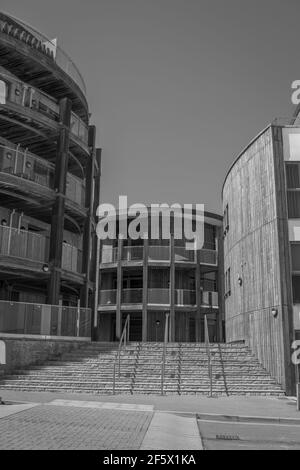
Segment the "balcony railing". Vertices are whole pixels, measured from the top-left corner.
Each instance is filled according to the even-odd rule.
[[[49,236],[36,233],[26,230],[22,230],[0,225],[0,255],[7,256],[39,262],[43,263],[47,263],[49,259]],[[71,271],[80,273],[82,270],[82,250],[67,243],[63,243],[62,256],[62,268]]]
[[[18,106],[28,108],[35,112],[39,113],[41,116],[45,116],[49,119],[58,123],[59,121],[59,106],[58,101],[40,90],[30,86],[23,82],[7,74],[4,70],[0,68],[0,79],[2,84],[5,88],[4,101],[1,101],[1,106],[3,109],[12,104],[15,111],[15,106]],[[78,116],[73,111],[71,114],[71,124],[70,129],[72,134],[78,138],[87,148],[88,144],[88,125]]]
[[[114,248],[113,246],[107,245],[103,245],[101,251],[101,264],[105,264],[116,263],[117,261],[118,252],[118,248]]]
[[[0,301],[0,333],[11,334],[54,336],[90,337],[91,331],[91,310],[82,308],[58,306],[43,304],[38,304],[18,302]]]
[[[181,289],[176,289],[175,292],[175,305],[180,306],[187,306],[185,305],[195,306],[196,304],[196,291]]]
[[[218,293],[219,292],[213,292],[203,291],[202,293],[202,297],[201,302],[202,306],[209,307],[215,307],[215,308],[219,306]]]
[[[148,304],[158,305],[162,304],[163,305],[169,305],[170,303],[170,291],[169,289],[149,288],[148,291]]]
[[[139,289],[123,289],[122,292],[122,303],[125,304],[138,304],[142,303],[143,299],[143,289],[141,288]]]
[[[203,249],[204,250],[200,250],[200,263],[205,264],[214,265],[212,266],[217,266],[218,254],[219,253],[215,250],[211,250]]]
[[[117,297],[117,290],[115,289],[113,290],[100,290],[99,297],[99,304],[103,306],[105,306],[116,305]]]
[[[5,145],[0,145],[0,172],[9,174],[40,185],[53,190],[54,176],[54,165],[46,161],[29,152],[23,151],[16,146],[9,147]],[[67,176],[67,181],[66,196],[73,201],[82,206],[85,206],[85,182],[68,173]]]
[[[0,254],[3,255],[35,261],[40,262],[48,262],[49,244],[47,236],[24,230],[20,230],[4,226],[0,226]]]
[[[122,260],[125,261],[139,261],[143,260],[143,255],[144,251],[143,246],[133,246],[129,247],[123,247],[122,254]]]
[[[68,75],[69,75],[85,95],[86,92],[86,87],[82,76],[77,67],[69,56],[53,41],[52,41],[43,34],[37,31],[29,25],[20,20],[5,14],[1,12],[0,17],[0,30],[22,41],[43,53],[50,58]]]
[[[155,246],[149,246],[148,251],[148,257],[150,261],[169,261],[170,259],[170,247],[168,246],[157,246],[153,245]]]
[[[62,268],[69,271],[80,273],[82,272],[82,250],[76,247],[65,242],[63,243],[62,256]]]
[[[196,260],[196,251],[192,250],[187,250],[183,247],[177,247],[175,245],[174,250],[175,258],[175,262],[195,262]]]

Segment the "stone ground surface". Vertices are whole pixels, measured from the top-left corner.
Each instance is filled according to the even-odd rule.
[[[296,409],[295,400],[288,399],[253,397],[232,397],[210,398],[199,396],[163,396],[125,395],[107,396],[79,394],[18,392],[0,390],[0,395],[5,402],[20,402],[19,405],[0,406],[0,449],[90,449],[103,450],[174,449],[202,449],[200,433],[208,448],[225,444],[211,438],[219,433],[236,433],[253,436],[258,435],[255,425],[263,437],[268,430],[270,435],[269,443],[276,448],[276,439],[288,443],[288,435],[295,442],[297,433],[300,437],[300,413]],[[292,421],[291,425],[276,426],[267,424],[231,424],[220,421],[228,416],[261,417],[277,419],[287,418]],[[200,422],[198,430],[196,420],[196,414],[206,415]],[[231,442],[227,444],[231,448],[237,448],[244,443]],[[210,414],[215,422],[209,422]]]
[[[71,450],[100,450],[121,449],[134,450],[139,449],[141,445],[152,418],[152,412],[89,408],[84,408],[72,406],[59,406],[47,404],[43,404],[0,419],[0,449],[13,450],[60,450],[64,449]]]
[[[0,396],[4,401],[7,400],[23,402],[44,403],[58,399],[105,402],[110,402],[136,404],[153,405],[155,411],[170,411],[219,414],[253,416],[285,417],[296,419],[300,419],[300,412],[296,410],[296,401],[287,398],[244,396],[238,396],[211,398],[200,396],[191,395],[187,396],[171,395],[166,396],[154,395],[116,395],[76,394],[37,392],[17,392],[0,389]]]

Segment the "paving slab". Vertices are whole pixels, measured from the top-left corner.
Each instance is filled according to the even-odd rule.
[[[28,403],[26,404],[19,404],[5,405],[1,405],[0,408],[0,419],[8,416],[13,415],[32,408],[38,405],[38,404],[33,403],[29,404]]]
[[[199,432],[196,417],[184,417],[169,413],[156,412],[151,422],[142,444],[141,449],[146,450],[202,450],[202,443]]]
[[[84,408],[105,409],[117,410],[130,411],[141,411],[152,412],[155,406],[151,405],[135,404],[119,403],[101,402],[87,401],[65,400],[56,399],[56,400],[49,402],[48,405],[61,406],[67,406]]]

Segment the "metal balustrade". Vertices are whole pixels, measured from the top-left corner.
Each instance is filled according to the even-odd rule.
[[[57,336],[82,337],[90,337],[91,333],[91,310],[83,308],[30,303],[4,301],[0,300],[0,332],[6,334]]]
[[[174,246],[174,250],[175,262],[196,262],[196,254],[197,252],[193,250],[188,250],[183,247]]]
[[[187,306],[185,305],[195,306],[196,304],[196,291],[183,289],[176,289],[175,292],[175,305],[180,306]]]
[[[170,247],[168,246],[162,246],[150,245],[148,248],[148,257],[149,261],[169,261],[170,259]]]
[[[125,304],[137,304],[142,303],[143,299],[143,289],[141,288],[137,289],[123,289],[122,292],[122,303]]]
[[[117,261],[118,252],[118,248],[114,248],[113,246],[109,245],[103,245],[101,251],[101,264],[105,264],[116,263]]]
[[[143,256],[144,250],[143,246],[131,246],[129,247],[123,247],[122,252],[122,260],[130,262],[131,261],[141,261],[143,260]]]
[[[202,291],[202,295],[201,302],[202,306],[209,307],[219,307],[219,296],[218,292],[214,292]]]
[[[99,304],[103,306],[116,305],[117,297],[117,290],[115,289],[111,290],[100,290],[99,297]]]
[[[157,305],[161,304],[164,305],[169,305],[170,303],[170,291],[169,289],[149,288],[148,291],[148,304],[152,304]]]
[[[214,265],[212,266],[217,266],[218,260],[218,252],[215,250],[211,250],[203,249],[201,250],[200,251],[200,263],[205,264]]]

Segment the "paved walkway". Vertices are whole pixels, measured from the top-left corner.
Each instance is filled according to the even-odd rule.
[[[139,450],[154,413],[147,411],[131,411],[93,407],[70,406],[47,403],[48,404],[37,405],[0,419],[0,449],[11,450],[101,450],[135,450]]]
[[[281,417],[300,419],[300,412],[296,410],[296,401],[287,398],[267,397],[258,397],[236,396],[214,398],[210,398],[203,396],[186,396],[170,395],[166,396],[152,395],[116,395],[114,396],[106,395],[53,393],[41,392],[18,392],[3,390],[0,389],[0,396],[5,400],[24,402],[44,403],[59,399],[86,401],[94,401],[110,403],[120,403],[150,405],[153,406],[155,411],[170,411],[200,413],[253,416]]]
[[[231,416],[240,416],[283,419],[290,419],[300,426],[300,413],[296,409],[296,400],[287,399],[254,397],[235,397],[213,398],[190,396],[160,396],[128,395],[106,396],[79,394],[36,393],[4,391],[0,391],[0,395],[4,401],[20,403],[0,407],[0,449],[78,449],[101,450],[173,449],[201,449],[201,441],[195,415],[203,415],[204,419],[210,419],[208,415],[227,419]]]

